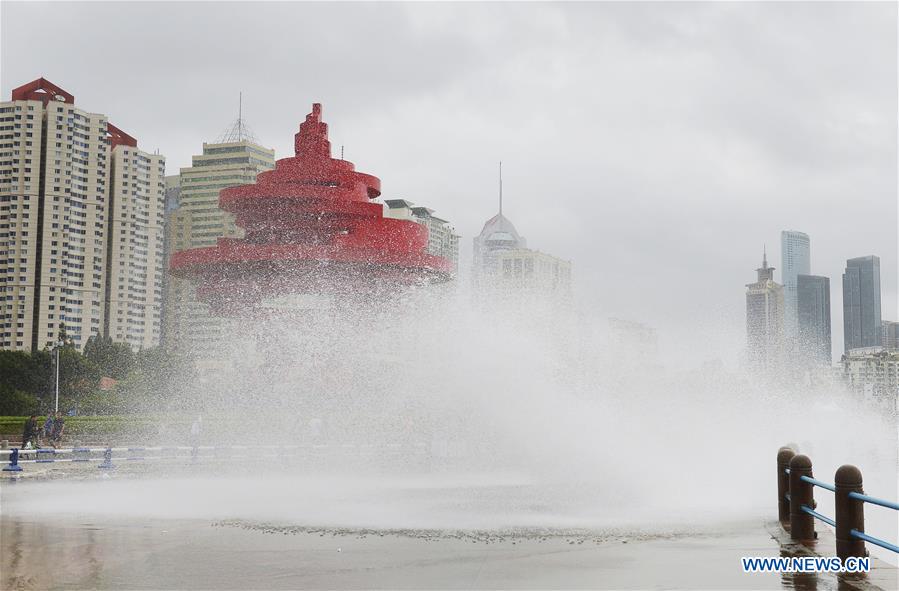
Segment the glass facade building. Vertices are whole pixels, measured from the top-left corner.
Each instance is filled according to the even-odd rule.
[[[832,360],[830,288],[829,278],[821,276],[807,275],[799,275],[797,279],[799,348],[803,362],[809,365],[822,365],[829,366]]]
[[[784,293],[784,336],[793,349],[797,349],[796,344],[799,332],[798,309],[798,275],[810,275],[810,239],[807,234],[797,231],[781,231],[781,274]]]
[[[844,351],[860,348],[882,346],[881,290],[880,281],[880,262],[879,257],[871,255],[847,260],[847,264],[843,278]]]

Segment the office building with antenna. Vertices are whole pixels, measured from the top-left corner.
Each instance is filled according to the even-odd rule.
[[[220,237],[241,237],[242,233],[235,224],[233,216],[219,207],[219,192],[226,187],[255,183],[257,174],[275,167],[275,154],[273,149],[264,147],[258,142],[242,116],[242,99],[241,95],[237,119],[212,143],[203,143],[202,153],[192,157],[192,166],[181,169],[179,175],[169,181],[170,191],[177,190],[178,200],[177,207],[170,212],[167,228],[167,250],[170,256],[172,252],[207,246],[214,246]],[[226,321],[209,312],[208,307],[197,298],[195,284],[189,280],[169,277],[166,288],[164,341],[168,346],[188,348],[202,353],[210,345],[220,341]]]
[[[472,282],[474,289],[483,292],[497,292],[492,295],[509,294],[531,294],[559,296],[567,299],[571,293],[571,262],[540,251],[529,249],[525,238],[517,230],[513,223],[503,213],[502,162],[499,167],[498,213],[485,222],[481,232],[473,240]]]

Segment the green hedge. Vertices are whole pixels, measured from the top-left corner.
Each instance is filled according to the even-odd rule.
[[[82,438],[88,440],[109,438],[118,439],[122,437],[138,440],[157,435],[160,423],[183,429],[189,429],[189,422],[185,419],[180,418],[143,416],[74,416],[65,418],[65,433],[66,439]],[[27,417],[1,416],[0,421],[0,434],[9,436],[21,434]],[[42,426],[46,416],[38,416],[38,425]]]
[[[77,439],[93,443],[151,443],[161,439],[175,443],[188,441],[191,425],[196,416],[183,414],[152,415],[131,415],[65,416],[64,440],[70,441]],[[257,423],[251,419],[244,417],[204,415],[203,435],[208,438],[233,441],[258,433]],[[27,416],[0,416],[0,435],[17,440],[21,436]],[[43,425],[46,415],[37,416],[39,427]]]

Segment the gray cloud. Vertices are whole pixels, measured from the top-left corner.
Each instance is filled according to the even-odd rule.
[[[896,5],[887,3],[648,3],[500,4],[2,3],[2,94],[42,74],[73,93],[84,108],[104,112],[148,149],[161,149],[172,174],[235,119],[238,91],[244,92],[244,113],[261,141],[288,156],[294,131],[314,100],[323,102],[334,146],[345,145],[347,158],[383,180],[385,196],[400,196],[434,207],[464,234],[465,247],[495,209],[497,160],[504,159],[506,210],[533,247],[574,260],[579,296],[603,315],[641,319],[660,328],[664,350],[681,359],[685,354],[735,359],[743,343],[743,284],[752,281],[765,242],[774,265],[779,266],[779,230],[800,229],[812,235],[812,272],[831,277],[835,352],[842,348],[840,276],[845,258],[874,253],[882,258],[885,318],[896,318],[897,216],[897,105]]]

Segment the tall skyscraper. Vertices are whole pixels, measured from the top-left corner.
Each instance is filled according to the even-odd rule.
[[[843,277],[844,351],[866,347],[880,346],[882,342],[880,267],[879,257],[871,255],[847,260],[847,265]]]
[[[798,275],[810,275],[810,240],[807,234],[797,231],[781,231],[781,251],[782,261],[781,274],[784,293],[784,337],[792,350],[798,349]]]
[[[159,294],[155,284],[162,253],[154,251],[159,224],[154,203],[162,200],[163,188],[155,183],[164,175],[164,157],[139,151],[135,139],[108,122],[107,116],[76,108],[74,95],[41,78],[13,90],[11,100],[0,104],[0,250],[5,256],[0,272],[3,295],[0,323],[0,349],[37,350],[55,345],[62,331],[81,349],[92,335],[123,335],[122,339],[136,346],[153,344],[153,335],[158,329]],[[131,314],[132,324],[117,324],[120,310]]]
[[[799,275],[797,279],[799,344],[799,351],[804,364],[809,365],[829,366],[832,362],[831,323],[830,302],[830,287],[829,278],[821,276],[805,275]]]
[[[783,351],[783,329],[784,295],[783,287],[774,281],[774,268],[768,266],[766,254],[763,254],[762,266],[757,269],[757,282],[746,285],[746,320],[749,369],[757,372],[766,373],[778,370],[781,366]]]
[[[274,151],[257,143],[240,116],[235,125],[214,143],[203,143],[203,154],[193,156],[191,167],[180,169],[178,207],[171,212],[168,240],[171,252],[193,248],[215,245],[219,237],[239,237],[241,233],[236,226],[232,215],[219,207],[219,193],[222,188],[254,183],[259,173],[274,168]],[[201,352],[222,338],[226,321],[210,313],[208,307],[196,298],[196,287],[190,280],[169,277],[167,288],[165,318],[165,341],[168,345],[179,346]]]

